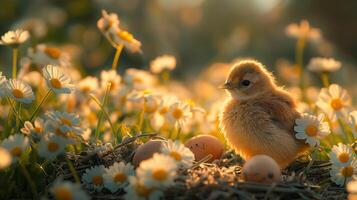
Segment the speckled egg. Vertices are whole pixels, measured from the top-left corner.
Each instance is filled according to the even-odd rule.
[[[219,159],[222,155],[224,151],[224,149],[223,145],[216,137],[209,135],[199,135],[188,140],[185,144],[186,147],[190,148],[190,149],[193,153],[195,156],[195,161],[199,161],[208,155],[211,154],[213,157],[209,160],[206,162],[211,162],[216,159]]]
[[[260,183],[266,184],[270,184],[275,182],[279,182],[281,179],[281,170],[279,166],[274,159],[266,155],[256,155],[246,162],[243,167],[242,172],[243,179],[246,181]]]
[[[141,161],[146,160],[152,157],[154,153],[159,153],[160,151],[161,146],[162,142],[161,140],[151,140],[143,144],[137,148],[133,158],[133,160],[132,162],[135,167],[138,167]]]

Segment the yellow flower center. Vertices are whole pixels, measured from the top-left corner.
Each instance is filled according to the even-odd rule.
[[[345,177],[351,177],[353,175],[354,171],[353,167],[352,166],[348,166],[341,169],[342,176],[343,175]]]
[[[13,89],[12,92],[13,96],[17,98],[23,98],[24,96],[24,94],[21,90],[17,89]]]
[[[148,104],[146,101],[144,104],[144,112],[148,113],[152,113],[156,111],[158,106],[156,102],[155,101],[151,103],[153,104]]]
[[[348,153],[344,152],[342,153],[338,156],[339,161],[343,163],[349,162],[348,161],[350,157]]]
[[[48,56],[54,59],[58,59],[60,56],[61,52],[58,48],[50,47],[46,47],[44,51]]]
[[[162,181],[166,179],[167,178],[167,174],[166,170],[162,169],[157,169],[153,171],[152,175],[154,179],[158,181]]]
[[[55,78],[52,78],[50,81],[52,86],[57,89],[63,88],[62,87],[62,85],[59,79]]]
[[[64,132],[62,132],[58,127],[55,132],[56,135],[64,137],[68,137],[68,133]]]
[[[19,147],[13,147],[15,148],[11,149],[10,154],[15,157],[19,157],[21,155],[22,151],[23,150]]]
[[[81,89],[83,92],[88,92],[92,89],[90,87],[86,85],[87,86],[82,86]]]
[[[121,182],[121,183],[125,181],[127,178],[127,177],[124,173],[120,173],[120,172],[116,174],[113,178],[114,182]]]
[[[103,179],[102,176],[93,176],[92,181],[94,185],[101,185],[103,183]]]
[[[42,127],[36,127],[34,128],[35,132],[40,133],[42,133],[43,130]]]
[[[163,115],[167,113],[168,112],[168,108],[166,107],[162,107],[159,112],[162,116]]]
[[[137,76],[133,78],[133,82],[138,83],[143,83],[143,79],[140,77]]]
[[[340,99],[336,98],[338,99],[333,99],[330,104],[331,104],[331,106],[334,110],[338,111],[339,110],[343,107],[343,105]]]
[[[72,124],[71,120],[68,119],[63,117],[63,118],[60,119],[62,124],[66,125],[71,126]]]
[[[169,155],[177,161],[181,161],[182,160],[182,156],[177,152],[176,151],[172,151],[172,153],[171,151]]]
[[[176,108],[175,108],[172,113],[173,117],[178,120],[178,119],[182,118],[183,114],[183,113],[182,109]]]
[[[49,143],[48,141],[47,147],[48,151],[52,152],[56,152],[59,148],[59,146],[56,142],[50,141]]]
[[[147,197],[145,198],[149,197],[150,194],[152,190],[151,190],[145,186],[140,184],[136,184],[135,189],[136,193],[140,196],[143,197]]]
[[[60,188],[56,188],[54,192],[55,199],[58,200],[71,200],[73,199],[72,196],[71,190],[70,192],[67,188],[63,187],[58,187]]]
[[[119,31],[117,34],[121,39],[129,42],[132,42],[134,38],[133,35],[126,31]]]
[[[317,135],[318,131],[318,129],[315,125],[311,124],[307,126],[306,125],[305,131],[308,136],[313,137]]]

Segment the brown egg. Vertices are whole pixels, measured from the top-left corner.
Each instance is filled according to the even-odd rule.
[[[270,184],[275,182],[279,182],[281,179],[281,171],[279,165],[270,157],[266,155],[256,155],[246,162],[243,167],[242,171],[243,179],[246,181],[259,183]]]
[[[188,140],[185,144],[186,147],[190,148],[190,149],[193,153],[195,156],[195,161],[199,161],[205,157],[210,154],[213,156],[208,162],[211,162],[216,159],[219,159],[223,153],[224,149],[223,145],[216,137],[209,135],[199,135]]]
[[[138,167],[141,161],[146,160],[152,157],[154,153],[159,153],[160,151],[161,146],[162,142],[161,140],[151,140],[143,144],[137,148],[133,158],[133,160],[132,162],[135,167]]]

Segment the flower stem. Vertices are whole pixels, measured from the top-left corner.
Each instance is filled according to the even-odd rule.
[[[15,107],[12,102],[10,98],[7,98],[7,100],[16,117],[16,120],[18,118],[23,125],[24,122],[19,114],[16,110]]]
[[[112,69],[115,70],[117,69],[118,62],[123,48],[125,46],[122,44],[117,47],[115,55],[113,61],[112,65]]]
[[[32,122],[38,111],[42,105],[47,99],[50,95],[52,91],[52,89],[49,89],[45,95],[42,99],[40,103],[38,104],[33,113],[32,113],[29,121]]]
[[[13,49],[13,66],[12,75],[13,79],[16,79],[17,75],[17,62],[18,52],[18,48],[16,47],[14,48]]]
[[[35,183],[32,180],[30,174],[26,168],[20,160],[19,163],[19,164],[25,177],[27,180],[31,188],[33,195],[33,199],[39,199],[38,196]]]
[[[327,88],[329,85],[329,76],[328,72],[323,72],[321,75],[321,80],[323,84],[323,86]]]
[[[75,169],[72,163],[68,158],[69,157],[65,156],[66,161],[70,170],[72,174],[72,175],[74,178],[76,182],[76,183],[80,184],[80,180],[76,170]]]
[[[17,110],[18,115],[16,117],[16,128],[15,131],[16,129],[15,133],[17,133],[20,127],[20,117],[21,113],[22,105],[20,102],[18,106],[18,112]]]

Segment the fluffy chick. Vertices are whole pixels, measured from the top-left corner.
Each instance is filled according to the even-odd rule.
[[[273,75],[259,62],[252,60],[247,60],[239,62],[232,67],[225,83],[220,87],[227,90],[231,97],[226,102],[220,120],[221,126],[227,140],[231,147],[246,160],[250,159],[253,155],[264,154],[270,156],[278,163],[281,168],[288,166],[297,156],[308,148],[304,142],[295,138],[294,128],[295,120],[300,117],[293,98],[289,93],[282,88],[276,85]]]

